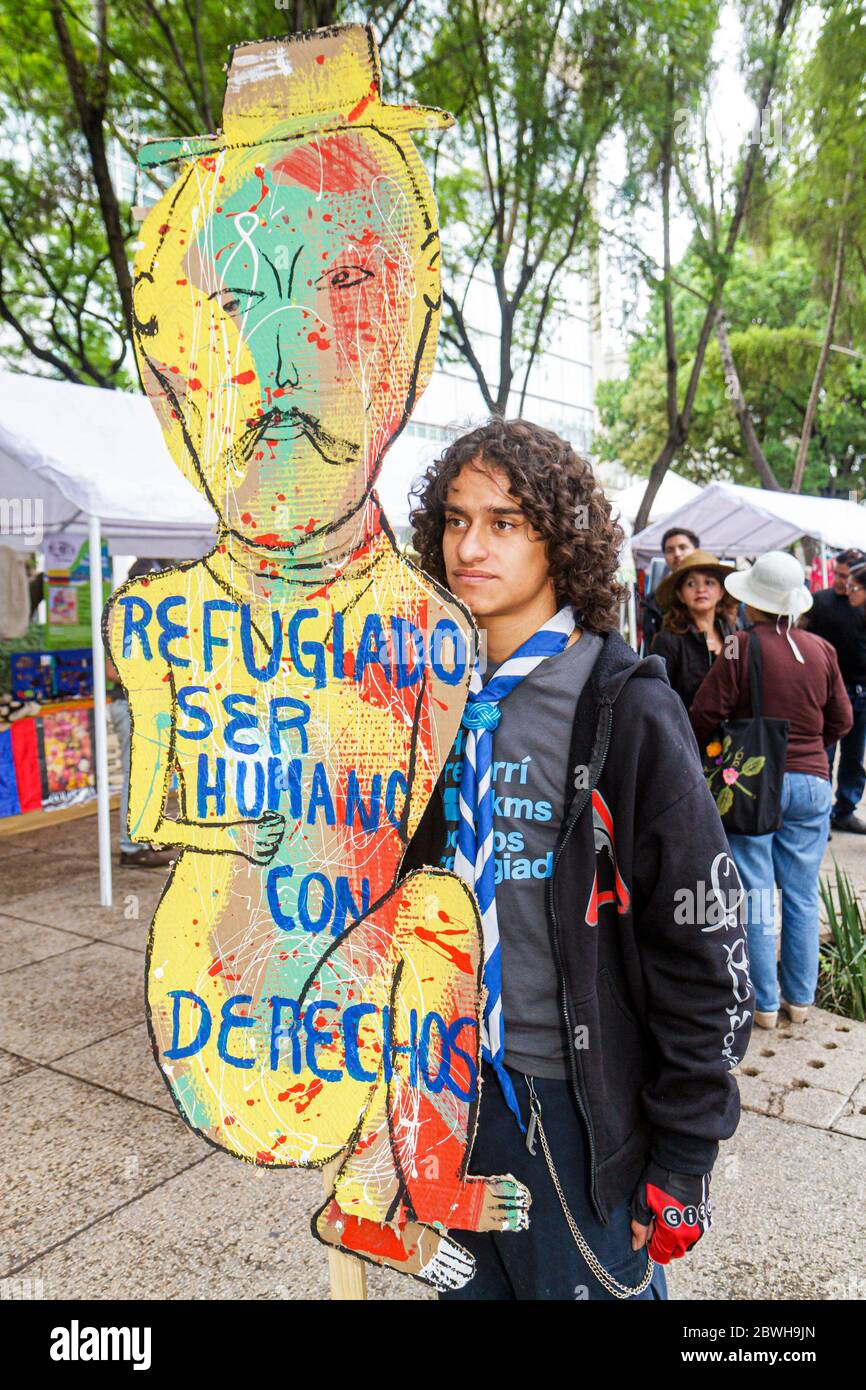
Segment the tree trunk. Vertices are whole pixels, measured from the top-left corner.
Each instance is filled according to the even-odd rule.
[[[812,434],[818,401],[831,349],[843,278],[847,224],[845,213],[846,198],[843,207],[843,216],[838,230],[832,289],[826,330],[812,384],[794,468],[790,491],[798,494],[802,485],[809,445]],[[850,180],[850,173],[846,182],[846,196]]]
[[[732,402],[747,451],[763,486],[768,489],[782,491],[781,487],[766,459],[755,431],[750,412],[743,396],[737,371],[728,339],[723,309],[720,305],[716,315],[716,333],[727,386],[732,387],[734,392]]]
[[[635,534],[647,525],[652,505],[671,462],[687,439],[694,402],[708,344],[715,322],[717,310],[730,269],[732,257],[743,222],[757,157],[757,146],[753,143],[746,158],[740,178],[735,206],[723,253],[723,269],[718,273],[695,353],[683,408],[678,415],[676,429],[669,427],[667,438],[651,470],[646,490],[635,521]],[[794,0],[779,0],[774,28],[773,47],[758,103],[760,114],[766,109],[775,81],[783,35],[795,6]]]
[[[128,334],[132,335],[132,283],[119,204],[110,174],[106,148],[104,123],[109,72],[108,61],[104,48],[98,52],[95,83],[91,77],[97,99],[93,100],[88,94],[85,74],[73,44],[59,0],[52,0],[51,15],[81,131],[86,141],[109,252],[109,256],[116,280]],[[103,5],[98,10],[98,33],[104,38],[107,16]]]

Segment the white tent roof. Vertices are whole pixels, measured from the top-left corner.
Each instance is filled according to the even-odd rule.
[[[113,553],[194,558],[213,545],[216,518],[207,503],[184,478],[171,459],[151,407],[144,396],[0,371],[0,496],[5,502],[3,543],[19,549],[37,549],[26,513],[21,535],[9,525],[10,503],[41,504],[43,534],[85,535],[91,514],[100,517],[102,534]]]
[[[683,505],[632,537],[632,548],[639,563],[660,553],[662,534],[673,525],[680,524],[696,532],[703,548],[725,558],[757,555],[773,549],[784,549],[803,537],[810,537],[834,550],[855,547],[866,550],[866,507],[846,500],[758,489],[730,483],[711,483]]]
[[[653,521],[660,520],[691,501],[702,491],[698,485],[669,469],[664,478],[652,506],[650,516]],[[627,530],[631,530],[646,489],[646,479],[639,478],[616,494],[609,493],[614,511],[619,512],[621,521],[628,523]]]

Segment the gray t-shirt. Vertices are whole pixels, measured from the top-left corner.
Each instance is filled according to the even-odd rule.
[[[502,956],[505,1064],[530,1075],[564,1079],[569,1075],[563,1036],[560,986],[545,910],[546,881],[552,873],[554,849],[564,810],[566,767],[575,706],[603,645],[601,637],[585,631],[577,642],[557,655],[545,659],[501,703],[501,719],[494,733],[494,830],[496,901]],[[441,865],[453,870],[458,820],[458,788],[465,730],[461,729],[445,769],[444,791],[449,843]],[[497,668],[489,663],[484,679],[489,680]]]

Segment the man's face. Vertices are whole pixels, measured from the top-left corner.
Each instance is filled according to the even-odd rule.
[[[676,571],[686,556],[695,551],[696,547],[686,535],[678,533],[668,538],[664,546],[663,552],[666,563],[671,571]]]
[[[850,567],[843,562],[837,562],[835,570],[833,587],[835,592],[841,596],[845,596],[848,591],[848,583],[850,575]]]
[[[159,204],[156,255],[146,240],[136,284],[137,345],[143,378],[175,458],[195,458],[200,481],[228,526],[253,542],[289,547],[301,536],[331,526],[356,510],[385,447],[400,427],[411,392],[426,385],[435,349],[435,322],[424,340],[424,359],[416,381],[421,331],[438,297],[438,237],[426,230],[404,153],[374,134],[342,132],[296,142],[267,144],[197,160],[179,199],[175,189]]]
[[[478,460],[464,466],[450,484],[446,498],[443,555],[448,585],[479,621],[493,617],[513,617],[534,605],[543,591],[554,593],[544,539],[531,529],[511,488],[507,474],[499,468],[482,466]]]
[[[854,608],[862,609],[866,606],[866,571],[861,571],[854,575],[849,574],[846,590],[849,601]]]

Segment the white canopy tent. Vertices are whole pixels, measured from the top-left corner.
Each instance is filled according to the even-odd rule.
[[[827,549],[866,548],[866,507],[847,500],[764,490],[720,481],[708,485],[678,508],[633,536],[631,544],[637,564],[642,564],[660,553],[662,536],[672,525],[683,525],[700,536],[701,547],[723,558],[751,557],[776,549],[785,549],[806,536],[820,543],[824,557]]]
[[[151,407],[144,396],[0,371],[0,495],[6,502],[3,543],[26,551],[40,548],[32,533],[87,537],[90,517],[98,517],[102,536],[112,553],[188,558],[204,553],[214,541],[214,514],[206,502],[184,478],[171,459]]]
[[[100,551],[104,537],[112,553],[191,559],[205,553],[215,541],[215,518],[209,506],[180,474],[171,459],[148,401],[142,396],[0,371],[0,517],[3,543],[20,550],[38,550],[45,537],[60,534],[89,541],[93,649],[100,652],[102,599]],[[103,661],[93,660],[95,747],[101,905],[111,906],[111,860],[106,732],[105,674]]]
[[[663,480],[652,506],[650,516],[653,521],[661,520],[679,508],[691,502],[702,491],[698,485],[669,469]],[[630,534],[646,489],[646,479],[637,479],[619,492],[609,494],[613,508],[625,530]]]

